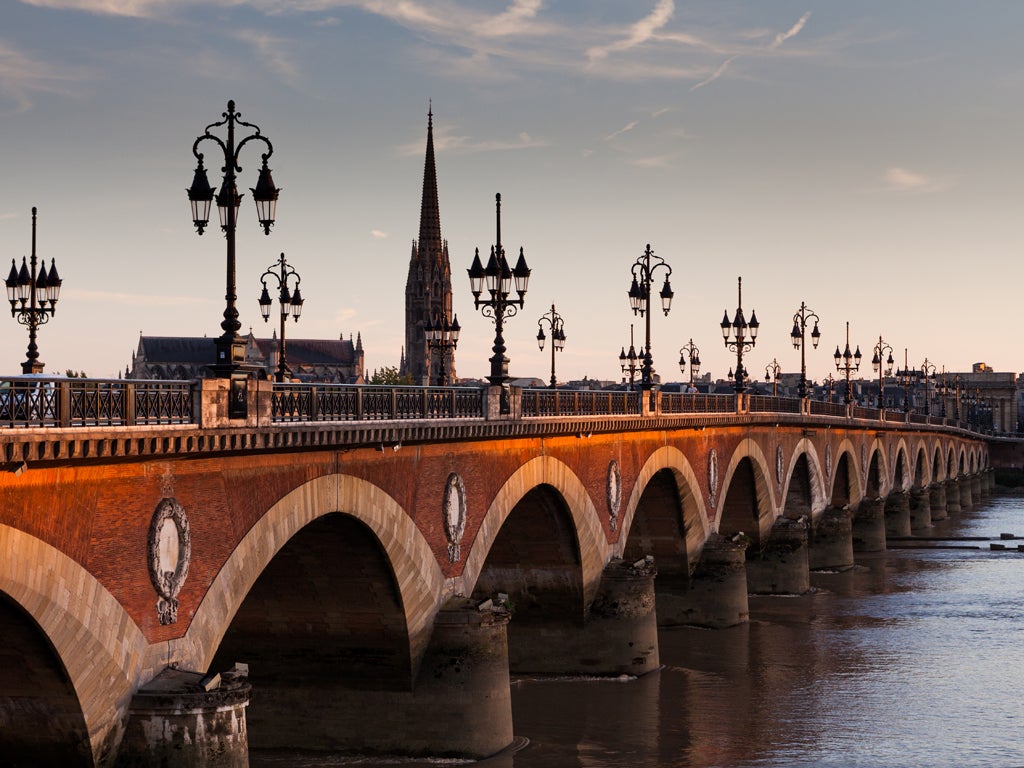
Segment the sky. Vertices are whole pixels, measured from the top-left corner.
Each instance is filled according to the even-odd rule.
[[[693,339],[706,371],[721,379],[736,362],[719,333],[723,310],[734,315],[740,275],[744,314],[757,313],[761,335],[743,361],[755,379],[776,359],[784,372],[799,372],[800,355],[788,338],[802,301],[820,316],[821,346],[807,351],[808,376],[819,380],[835,370],[831,353],[847,339],[865,355],[860,374],[871,377],[871,350],[881,336],[899,362],[962,371],[981,361],[1000,371],[1024,371],[1018,331],[1024,197],[1021,149],[1024,121],[1023,3],[1006,0],[691,0],[5,0],[0,11],[0,266],[31,253],[31,207],[38,206],[37,254],[56,261],[64,283],[56,314],[39,332],[40,357],[50,374],[79,369],[94,377],[114,377],[129,364],[140,335],[218,336],[224,307],[225,241],[216,225],[196,236],[186,196],[195,165],[191,144],[224,113],[228,100],[274,144],[270,165],[281,192],[274,229],[264,236],[251,201],[262,152],[252,143],[242,150],[239,188],[245,191],[238,232],[238,303],[243,333],[271,334],[259,313],[260,274],[283,253],[302,277],[303,315],[287,332],[293,338],[362,337],[368,370],[398,364],[404,339],[404,290],[412,242],[418,235],[428,108],[433,112],[442,235],[449,242],[455,309],[463,330],[455,360],[460,377],[487,375],[494,325],[474,308],[466,273],[477,247],[485,255],[495,240],[494,194],[502,194],[502,242],[511,255],[521,246],[533,271],[524,308],[504,325],[512,376],[550,377],[550,350],[536,349],[537,320],[555,304],[568,338],[557,358],[558,379],[620,379],[618,356],[634,325],[639,349],[645,323],[628,308],[631,269],[647,245],[672,268],[672,312],[651,317],[654,366],[666,381],[679,380],[679,349]],[[20,373],[28,332],[12,318],[0,322],[0,375]]]

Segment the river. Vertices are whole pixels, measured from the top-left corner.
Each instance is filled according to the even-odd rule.
[[[946,548],[903,548],[895,541],[886,553],[858,556],[856,568],[844,573],[812,573],[812,592],[801,597],[750,597],[751,623],[725,630],[675,629],[659,633],[662,669],[635,680],[514,679],[512,689],[515,730],[521,749],[475,764],[484,768],[706,768],[768,768],[941,766],[1010,768],[1024,765],[1024,556],[1011,540],[1003,552],[990,551],[988,541],[945,542]],[[934,527],[927,536],[987,537],[998,542],[1002,532],[1024,535],[1024,497],[997,497]],[[252,766],[318,766],[370,764],[383,768],[437,765],[426,761],[358,761],[347,758],[260,755],[253,752]]]

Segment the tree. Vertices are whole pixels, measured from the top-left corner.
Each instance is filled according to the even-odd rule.
[[[383,368],[374,370],[368,381],[369,384],[378,385],[409,385],[413,384],[411,375],[407,375],[403,376],[399,375],[398,368],[394,366],[384,366]]]

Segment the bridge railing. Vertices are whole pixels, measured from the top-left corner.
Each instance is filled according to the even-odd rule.
[[[75,379],[51,377],[24,376],[0,378],[0,427],[74,427],[186,424],[195,423],[193,383],[188,381]]]
[[[813,415],[838,416],[846,417],[846,406],[840,403],[836,403],[814,400],[809,401],[810,413]]]
[[[522,416],[527,417],[555,416],[620,415],[640,414],[640,392],[542,389],[523,389],[521,396]]]
[[[673,393],[663,392],[661,396],[661,412],[668,414],[697,413],[736,413],[736,398],[734,394]]]
[[[271,422],[397,420],[479,418],[484,416],[482,391],[476,387],[426,387],[325,384],[274,384],[271,396]]]
[[[752,412],[801,413],[802,402],[800,398],[759,395],[750,395],[748,399],[748,410]]]

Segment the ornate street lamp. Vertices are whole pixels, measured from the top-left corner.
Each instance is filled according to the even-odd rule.
[[[204,154],[198,151],[203,141],[212,141],[223,153],[222,179],[220,189],[216,194],[221,227],[227,240],[226,304],[221,325],[224,333],[216,339],[216,360],[212,368],[218,377],[228,378],[244,364],[245,342],[238,332],[241,326],[236,305],[236,223],[242,197],[237,190],[235,175],[243,169],[239,164],[239,152],[249,141],[256,140],[263,142],[267,150],[262,156],[262,167],[255,187],[251,189],[257,210],[259,224],[268,236],[275,220],[277,199],[280,191],[274,184],[267,162],[273,152],[273,146],[256,125],[242,121],[233,100],[228,102],[222,120],[208,125],[203,134],[194,141],[193,152],[198,161],[191,187],[187,190],[192,209],[193,223],[201,236],[209,222],[210,208],[215,196],[213,187],[209,183],[204,165]],[[251,133],[236,144],[235,125],[253,129]],[[209,131],[226,125],[227,138],[223,139]]]
[[[726,310],[720,325],[726,348],[737,353],[737,363],[735,371],[735,391],[741,394],[745,389],[746,370],[743,365],[742,358],[744,352],[752,349],[756,344],[756,340],[759,328],[759,324],[756,318],[756,311],[752,311],[750,323],[745,320],[742,307],[742,278],[738,277],[738,306],[733,320],[731,324]],[[730,332],[734,338],[730,340]]]
[[[808,397],[806,382],[806,359],[805,355],[806,343],[806,326],[808,321],[813,319],[814,323],[811,335],[813,348],[817,349],[820,339],[820,334],[818,323],[820,319],[814,311],[801,302],[800,308],[794,316],[794,324],[791,333],[791,338],[794,348],[801,350],[801,377],[798,389],[798,394],[800,398]]]
[[[921,373],[924,383],[924,412],[926,416],[930,415],[929,380],[935,377],[936,367],[926,357],[920,368]]]
[[[267,278],[272,277],[277,283],[280,312],[279,357],[275,379],[278,383],[287,381],[292,377],[286,361],[286,321],[290,313],[296,323],[299,319],[304,301],[300,291],[301,276],[286,261],[284,253],[281,254],[276,265],[272,265],[261,275],[262,291],[259,301],[260,308],[263,319],[268,322],[271,314],[272,300],[267,288]],[[294,291],[289,290],[288,281],[294,278]],[[275,266],[280,270],[276,273]]]
[[[858,371],[861,362],[862,356],[858,345],[855,353],[851,353],[849,342],[849,324],[847,320],[846,325],[846,343],[844,351],[841,354],[838,345],[834,354],[834,358],[837,371],[845,373],[846,387],[844,397],[844,403],[848,405],[853,401],[853,391],[851,379],[851,372]]]
[[[827,379],[822,382],[827,381],[828,395],[828,402],[831,404],[833,401],[833,396],[835,380],[833,376],[830,371]]]
[[[909,370],[907,348],[905,348],[905,360],[903,369],[897,369],[896,376],[898,382],[904,389],[904,412],[907,413],[911,410],[911,391],[910,393],[911,384],[917,372]]]
[[[634,330],[633,324],[630,324],[631,342],[628,354],[623,347],[619,357],[620,368],[624,374],[628,371],[628,390],[632,392],[636,373],[639,369],[638,361],[639,357],[635,351],[633,334]]]
[[[634,314],[645,318],[645,345],[642,357],[641,378],[641,390],[651,390],[653,386],[653,359],[651,351],[651,320],[650,301],[652,284],[655,272],[659,269],[665,269],[665,281],[660,293],[663,314],[668,315],[674,294],[669,281],[672,269],[664,259],[655,255],[648,243],[644,253],[639,257],[631,268],[632,280],[628,293],[630,304]],[[652,265],[652,259],[657,260]]]
[[[700,370],[701,365],[699,349],[695,345],[692,339],[680,349],[679,368],[681,373],[685,373],[685,365],[688,359],[690,367],[689,372],[689,392],[695,391],[694,381]]]
[[[773,397],[777,396],[777,390],[781,367],[777,360],[774,357],[772,362],[766,366],[765,376],[766,382],[771,381],[772,383],[772,393]]]
[[[12,316],[29,329],[29,339],[26,361],[22,363],[22,374],[41,374],[45,365],[38,360],[39,354],[36,340],[38,327],[47,323],[50,317],[54,315],[62,283],[55,265],[55,260],[51,259],[50,270],[46,269],[45,259],[42,261],[37,272],[36,238],[37,208],[32,207],[32,235],[30,260],[26,262],[25,256],[19,271],[13,258],[11,270],[5,282]]]
[[[892,347],[885,342],[880,334],[877,344],[874,345],[872,363],[873,369],[879,376],[879,390],[877,403],[879,409],[884,409],[884,378],[891,375],[894,362],[892,355]],[[888,352],[887,358],[882,359],[886,354]]]
[[[510,270],[501,241],[501,193],[495,195],[496,205],[496,243],[492,248],[486,268],[482,265],[477,247],[472,265],[468,270],[475,307],[486,317],[493,318],[495,326],[495,338],[492,351],[490,375],[486,378],[492,385],[502,387],[500,402],[500,413],[505,414],[511,412],[507,385],[509,360],[505,355],[503,332],[504,319],[513,317],[524,305],[531,269],[527,266],[522,247],[515,268]],[[518,299],[509,298],[513,288],[513,282]],[[486,288],[489,298],[479,298]]]
[[[446,313],[437,317],[436,322],[428,320],[424,328],[425,338],[429,349],[438,351],[440,368],[438,379],[441,387],[450,385],[447,362],[457,346],[461,330],[456,314],[450,322]]]
[[[551,332],[552,341],[551,350],[551,371],[550,386],[553,390],[557,384],[555,368],[555,354],[564,348],[566,337],[564,331],[564,320],[556,311],[555,305],[553,303],[549,312],[542,315],[538,322],[539,330],[536,338],[541,352],[544,348],[546,337],[544,332],[543,323],[547,323]]]

